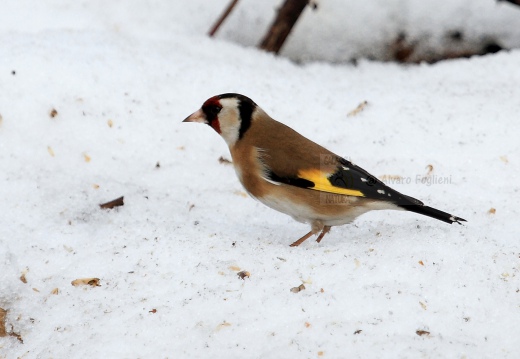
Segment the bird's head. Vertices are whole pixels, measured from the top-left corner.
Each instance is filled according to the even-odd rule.
[[[227,144],[231,147],[240,139],[244,136],[251,124],[252,118],[257,106],[250,98],[236,93],[227,93],[212,97],[205,101],[200,109],[186,118],[183,122],[195,122],[207,124],[223,137]]]

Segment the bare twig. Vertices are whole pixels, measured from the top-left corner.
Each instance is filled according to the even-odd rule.
[[[89,285],[93,287],[102,286],[99,284],[100,280],[99,278],[79,278],[81,279],[76,279],[71,282],[72,285],[74,286]]]
[[[364,100],[354,109],[347,114],[347,117],[351,117],[355,116],[365,109],[365,108],[368,104],[368,101]]]
[[[6,330],[5,323],[7,312],[8,311],[0,307],[0,337],[4,337],[8,334]]]
[[[20,334],[14,332],[13,330],[13,326],[11,324],[11,331],[7,332],[5,325],[6,318],[7,314],[7,310],[0,308],[0,337],[4,337],[9,336],[16,337],[23,345],[23,340]]]
[[[273,23],[259,46],[262,49],[269,52],[273,52],[277,54],[280,50],[289,34],[303,11],[308,4],[309,0],[286,0],[279,10],[277,15]]]
[[[228,160],[230,159],[225,158],[222,156],[220,156],[218,160],[220,162],[218,163],[225,164],[232,164],[232,161]]]
[[[222,14],[209,32],[208,35],[212,38],[218,30],[219,28],[232,11],[238,2],[238,0],[231,0],[231,1],[228,6]]]
[[[101,209],[112,209],[119,206],[123,206],[124,204],[124,196],[122,196],[118,198],[113,200],[99,205]]]

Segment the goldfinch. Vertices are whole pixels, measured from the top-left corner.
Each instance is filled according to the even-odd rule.
[[[425,205],[419,200],[397,192],[360,167],[306,138],[287,126],[273,119],[248,97],[234,93],[227,93],[212,97],[205,101],[201,108],[186,118],[183,122],[197,122],[209,125],[223,138],[229,147],[236,173],[242,185],[251,196],[269,207],[289,215],[299,222],[310,223],[311,231],[290,245],[298,246],[311,236],[319,233],[317,240],[318,244],[332,227],[349,223],[359,216],[369,211],[386,209],[405,210],[428,216],[449,223],[459,223],[466,220]]]

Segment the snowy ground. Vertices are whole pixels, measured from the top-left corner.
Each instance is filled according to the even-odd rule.
[[[302,66],[223,39],[209,40],[203,33],[228,1],[154,2],[88,2],[5,0],[0,18],[0,306],[7,310],[6,331],[20,334],[23,344],[14,336],[0,338],[0,358],[377,358],[384,357],[517,358],[520,314],[519,178],[520,50],[484,57],[407,67],[363,61],[357,67],[312,63]],[[431,205],[468,219],[467,226],[449,225],[410,213],[392,212],[368,213],[349,226],[337,227],[319,245],[311,240],[294,249],[287,246],[309,228],[246,197],[230,165],[218,163],[219,156],[230,157],[223,141],[208,127],[180,123],[208,97],[222,92],[239,92],[251,97],[272,116],[379,176],[400,176],[405,180],[392,186]],[[114,210],[101,210],[97,204],[125,195],[125,205]],[[99,287],[71,286],[72,280],[91,277],[100,278]],[[346,114],[366,99],[369,105],[354,117]],[[239,270],[249,270],[251,278],[238,279]],[[295,294],[289,290],[303,283],[307,289]],[[428,183],[419,181],[433,165]]]

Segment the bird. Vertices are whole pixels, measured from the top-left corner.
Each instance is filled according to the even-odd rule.
[[[220,135],[228,145],[237,177],[250,196],[269,207],[290,216],[297,221],[310,224],[311,230],[289,246],[293,247],[298,246],[313,235],[318,235],[316,240],[319,244],[332,227],[350,223],[363,214],[372,210],[403,210],[418,213],[448,223],[462,223],[464,219],[425,205],[419,200],[394,190],[362,168],[305,137],[286,125],[271,118],[264,110],[248,97],[235,93],[225,93],[206,99],[201,108],[182,121],[207,124]]]

